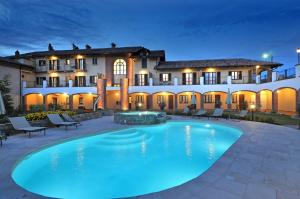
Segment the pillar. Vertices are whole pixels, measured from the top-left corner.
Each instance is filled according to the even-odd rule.
[[[256,95],[256,110],[258,110],[259,111],[261,107],[260,98],[260,92],[257,92]]]
[[[43,103],[45,107],[45,110],[48,110],[47,103],[47,95],[43,95]]]
[[[295,66],[296,70],[296,78],[300,78],[300,64],[299,64]]]
[[[72,110],[73,110],[73,95],[69,95],[69,109]]]
[[[204,94],[200,94],[201,101],[200,102],[200,109],[202,109],[203,111],[204,107]]]
[[[277,73],[278,72],[274,71],[272,73],[272,82],[275,82],[277,79]]]
[[[147,96],[147,105],[146,106],[147,110],[152,110],[153,108],[153,96],[154,95],[150,94],[148,95]]]
[[[299,88],[296,92],[296,111],[300,117],[300,90]]]
[[[232,77],[231,76],[227,76],[227,84],[232,84]]]
[[[120,80],[120,100],[121,110],[123,111],[127,111],[129,107],[129,92],[128,94],[129,83],[128,78],[124,78]]]
[[[272,112],[277,112],[278,110],[278,94],[275,90],[273,93],[272,91]]]
[[[178,94],[175,94],[174,97],[174,112],[177,112],[178,110]]]
[[[21,100],[22,102],[20,105],[22,109],[22,111],[27,111],[28,110],[27,105],[27,96],[26,95],[21,97],[23,99]]]
[[[97,80],[97,95],[101,97],[100,98],[98,102],[98,108],[103,109],[107,108],[106,107],[106,88],[107,80],[102,78],[98,79]]]
[[[260,75],[257,75],[256,78],[256,84],[260,84]]]

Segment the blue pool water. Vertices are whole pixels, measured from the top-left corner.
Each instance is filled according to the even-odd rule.
[[[75,199],[79,198],[102,199],[135,196],[159,191],[182,184],[198,176],[208,169],[242,134],[240,130],[227,126],[208,123],[201,123],[193,121],[169,122],[161,125],[142,127],[141,126],[82,138],[55,145],[27,156],[18,164],[12,173],[12,177],[17,184],[29,191],[45,196],[60,198]]]

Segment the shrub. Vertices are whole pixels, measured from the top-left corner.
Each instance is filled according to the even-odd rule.
[[[76,114],[75,112],[71,111],[44,111],[46,112],[41,112],[29,113],[25,115],[25,118],[30,121],[43,120],[47,118],[47,114],[61,114],[65,113],[71,116]]]
[[[43,104],[39,104],[35,105],[30,105],[29,108],[30,112],[38,112],[45,111],[45,105]]]
[[[275,122],[273,118],[271,117],[269,117],[265,119],[264,122],[266,123],[275,124]]]

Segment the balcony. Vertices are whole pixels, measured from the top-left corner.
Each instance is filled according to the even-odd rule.
[[[277,71],[276,80],[278,81],[288,79],[295,78],[296,76],[296,72],[295,68],[288,68],[290,69],[286,69],[281,71]]]

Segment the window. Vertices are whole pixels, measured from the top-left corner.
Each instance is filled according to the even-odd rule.
[[[157,98],[157,104],[159,104],[163,102],[165,102],[165,96],[161,95],[158,95]]]
[[[205,79],[204,83],[207,84],[211,85],[212,84],[217,84],[217,73],[215,72],[205,72],[204,75],[204,81]]]
[[[43,81],[46,80],[46,77],[36,77],[36,84],[39,85],[43,85]]]
[[[39,60],[39,66],[45,66],[46,64],[46,60]]]
[[[161,73],[160,76],[160,82],[167,82],[171,81],[171,73]]]
[[[117,59],[114,63],[114,75],[126,75],[126,62],[122,59]]]
[[[193,73],[186,73],[186,85],[192,85],[193,83]]]
[[[237,94],[233,94],[232,97],[232,103],[237,103]]]
[[[83,105],[84,104],[83,97],[79,97],[79,105]]]
[[[93,65],[97,65],[97,60],[99,59],[95,58],[92,58],[92,61]]]
[[[229,74],[230,77],[231,75],[231,79],[234,80],[241,80],[242,78],[242,71],[230,71]]]
[[[59,70],[59,60],[49,60],[49,70]]]
[[[182,104],[187,104],[188,102],[188,95],[179,95],[179,103]]]
[[[86,70],[86,60],[84,59],[75,59],[75,69],[82,70]]]
[[[49,77],[49,87],[59,87],[59,77]]]
[[[204,103],[213,103],[213,99],[212,95],[204,95]]]
[[[136,103],[144,103],[144,96],[142,95],[136,95]]]
[[[144,56],[142,58],[142,68],[147,68],[147,58],[148,57]]]
[[[70,65],[70,59],[65,59],[65,65]]]
[[[75,86],[78,87],[82,87],[86,86],[86,77],[84,76],[75,76]]]
[[[93,75],[95,76],[90,76],[90,85],[95,85],[97,82],[97,75]]]
[[[58,103],[57,97],[52,97],[52,103],[53,105],[57,105]]]
[[[148,74],[136,74],[135,77],[135,85],[138,86],[144,86],[148,85]]]

